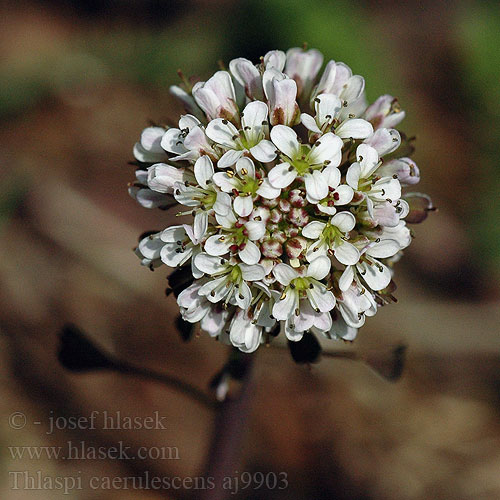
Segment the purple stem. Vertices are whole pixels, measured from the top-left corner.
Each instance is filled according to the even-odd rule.
[[[223,500],[231,496],[231,489],[223,489],[224,477],[233,477],[240,464],[241,446],[247,422],[253,390],[252,373],[252,367],[254,363],[254,355],[245,354],[243,360],[246,365],[239,393],[235,396],[227,399],[219,405],[216,411],[212,438],[205,467],[205,478],[211,478],[215,487],[198,493],[197,497],[201,500]]]

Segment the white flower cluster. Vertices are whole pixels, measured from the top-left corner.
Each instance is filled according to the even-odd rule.
[[[267,53],[256,66],[244,57],[230,61],[229,71],[218,71],[205,82],[171,87],[171,92],[183,101],[187,114],[181,116],[177,128],[147,127],[133,150],[139,166],[136,180],[129,192],[142,206],[167,208],[175,202],[187,208],[176,215],[189,217],[189,221],[143,237],[136,251],[144,264],[154,268],[162,263],[179,269],[172,283],[184,321],[201,323],[201,329],[245,352],[252,352],[282,331],[290,341],[299,341],[307,330],[334,339],[352,340],[367,318],[393,299],[392,265],[412,240],[404,219],[409,214],[409,205],[402,197],[402,187],[419,182],[419,169],[407,155],[412,149],[407,139],[394,128],[405,117],[395,98],[385,94],[368,107],[364,92],[365,80],[343,63],[329,61],[319,77],[324,58],[319,51],[293,48],[286,53],[276,50]]]

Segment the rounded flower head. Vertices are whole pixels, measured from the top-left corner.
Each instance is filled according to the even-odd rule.
[[[424,211],[433,209],[429,197],[412,192],[405,201],[404,188],[416,184],[420,178],[419,167],[408,156],[409,148],[398,154],[403,135],[396,129],[405,115],[396,98],[385,94],[370,105],[366,103],[364,79],[342,62],[329,61],[323,66],[323,55],[318,51],[294,48],[285,53],[276,49],[265,54],[258,65],[242,57],[229,62],[229,71],[220,71],[193,86],[173,86],[170,91],[183,102],[187,112],[178,120],[178,127],[146,127],[133,150],[139,168],[129,192],[144,207],[166,209],[176,204],[179,223],[143,237],[135,251],[144,265],[153,269],[163,264],[177,269],[175,293],[183,320],[199,324],[203,331],[247,353],[272,340],[280,332],[293,343],[317,334],[328,339],[354,340],[358,328],[382,306],[393,300],[393,266],[412,239],[405,220],[420,221]],[[413,214],[410,206],[418,205],[419,214]],[[425,200],[425,204],[415,204],[415,199]]]

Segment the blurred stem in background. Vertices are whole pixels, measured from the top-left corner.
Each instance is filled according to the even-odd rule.
[[[468,106],[475,113],[471,116],[470,131],[481,148],[481,155],[473,169],[477,177],[471,180],[471,194],[475,200],[468,224],[474,236],[473,242],[481,258],[488,264],[496,267],[496,271],[500,276],[500,226],[498,222],[500,211],[500,95],[500,50],[500,5],[496,1],[460,8],[457,18],[456,42],[459,48],[464,66],[462,73],[473,104]]]

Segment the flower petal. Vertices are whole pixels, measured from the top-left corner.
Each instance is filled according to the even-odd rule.
[[[370,122],[363,119],[348,119],[335,129],[335,134],[344,139],[365,139],[373,133],[373,127]]]
[[[335,190],[338,195],[339,195],[339,199],[335,201],[335,205],[345,205],[349,203],[352,199],[354,195],[353,189],[349,186],[343,184],[338,186]]]
[[[326,225],[325,223],[318,221],[312,221],[305,226],[302,230],[302,236],[315,240],[319,238],[323,231]]]
[[[270,200],[278,198],[281,192],[281,188],[274,188],[270,183],[268,177],[264,178],[262,183],[259,187],[256,193],[262,197],[266,199],[270,199]]]
[[[269,162],[275,159],[277,155],[276,152],[276,148],[274,144],[270,141],[264,139],[250,149],[252,156],[258,161],[265,163]]]
[[[321,125],[333,122],[333,121],[342,107],[342,103],[338,96],[331,94],[321,94],[314,99],[315,103],[316,116],[318,121]]]
[[[238,252],[240,259],[245,263],[251,265],[257,264],[259,262],[261,255],[259,248],[256,244],[251,241],[247,241],[243,249]]]
[[[401,248],[399,244],[396,240],[390,239],[384,239],[377,242],[366,251],[367,254],[373,257],[380,258],[388,258],[394,256]]]
[[[217,167],[220,169],[224,169],[232,166],[241,158],[243,154],[243,150],[238,150],[230,149],[224,153],[222,157],[218,160]]]
[[[236,170],[240,176],[245,177],[243,176],[247,176],[254,179],[255,177],[255,167],[253,162],[250,158],[246,157],[242,157],[237,163],[236,166]]]
[[[321,280],[325,278],[329,272],[331,267],[331,262],[329,258],[325,256],[319,256],[311,262],[308,267],[306,275],[317,280]]]
[[[251,196],[236,196],[233,203],[233,207],[235,212],[241,217],[247,217],[252,212],[253,208],[253,201]]]
[[[236,148],[236,143],[234,137],[238,137],[239,133],[235,126],[232,123],[225,119],[219,118],[211,120],[208,124],[205,132],[208,137],[215,142],[223,146],[230,148]]]
[[[184,182],[187,180],[194,180],[192,174],[187,172],[184,168],[179,168],[163,163],[158,163],[148,168],[148,187],[154,191],[162,193],[173,193],[175,183],[180,182]]]
[[[245,228],[248,232],[248,238],[251,240],[258,240],[262,238],[265,234],[266,230],[266,225],[264,221],[251,220],[245,223]]]
[[[296,290],[288,289],[285,295],[282,299],[276,301],[273,307],[273,316],[279,321],[286,320],[293,315],[298,306],[298,293]]]
[[[216,256],[209,255],[206,253],[199,253],[194,259],[196,265],[199,270],[208,275],[212,275],[224,269],[224,265],[221,262],[221,258]]]
[[[281,263],[276,265],[273,269],[273,273],[277,280],[284,286],[288,286],[290,282],[294,279],[300,276],[299,275],[296,270],[287,264]]]
[[[322,173],[317,170],[312,173],[308,173],[304,175],[305,185],[308,198],[319,201],[327,196],[328,192],[328,184],[325,177]]]
[[[213,256],[220,256],[224,255],[228,253],[232,242],[229,238],[223,236],[217,235],[213,235],[206,240],[204,247],[205,252]]]
[[[170,243],[175,243],[178,241],[183,241],[186,237],[186,233],[185,229],[183,225],[176,226],[172,226],[166,229],[161,232],[160,237],[163,242]]]
[[[264,63],[266,69],[270,68],[274,68],[279,71],[282,72],[285,65],[286,59],[286,55],[283,51],[277,50],[274,50],[267,52],[263,59]]]
[[[348,265],[345,269],[340,278],[339,279],[339,287],[341,291],[345,291],[349,289],[351,286],[353,282],[354,278],[354,267],[350,265]]]
[[[337,167],[340,163],[342,156],[343,141],[339,137],[330,132],[323,135],[314,145],[309,154],[308,159],[311,164],[321,164],[326,162],[330,165]]]
[[[244,89],[247,96],[252,99],[263,99],[263,92],[260,74],[257,68],[248,59],[242,58],[233,59],[229,64],[229,68],[236,81],[241,84]]]
[[[377,261],[375,261],[375,265],[370,265],[365,262],[359,262],[357,265],[358,270],[370,288],[375,291],[381,290],[387,287],[391,280],[391,273],[389,269],[384,265]]]
[[[200,186],[206,189],[211,180],[214,173],[214,168],[211,159],[207,156],[201,156],[196,162],[194,166],[194,171],[195,177],[197,181]]]
[[[313,288],[308,288],[306,291],[307,296],[313,308],[318,312],[329,312],[335,307],[336,301],[335,297],[331,291],[327,290],[325,286],[314,285]]]
[[[354,75],[349,78],[342,91],[340,97],[349,105],[360,97],[363,92],[365,86],[365,82],[364,78],[359,75]]]
[[[238,188],[238,181],[233,177],[229,177],[226,172],[216,172],[212,178],[213,182],[223,191],[227,193],[232,192],[233,188]]]
[[[356,223],[356,219],[354,215],[350,212],[346,211],[342,211],[334,215],[330,221],[330,223],[338,228],[341,232],[346,233],[351,231],[354,227]]]
[[[381,157],[394,151],[400,146],[401,142],[401,137],[398,131],[394,129],[381,128],[375,131],[374,134],[367,138],[364,142],[368,144],[374,148],[378,153],[380,157]]]
[[[265,123],[267,122],[268,112],[268,107],[264,102],[258,101],[252,101],[246,106],[241,115],[242,115],[241,121],[244,134],[250,144],[255,144],[260,137]]]
[[[217,192],[217,196],[216,201],[213,206],[214,211],[219,215],[226,216],[230,212],[231,208],[231,198],[228,193],[222,192]]]
[[[193,230],[194,238],[198,241],[205,235],[208,228],[208,212],[199,212],[194,216]]]
[[[297,172],[295,168],[291,167],[289,163],[285,162],[278,165],[274,167],[269,171],[268,176],[269,181],[272,187],[277,188],[285,188],[293,182],[297,176]]]
[[[274,144],[281,152],[287,156],[292,159],[300,154],[300,144],[298,140],[297,135],[294,130],[287,126],[283,125],[277,125],[272,128],[270,133],[271,139]]]
[[[361,167],[359,163],[355,162],[348,168],[346,175],[346,181],[350,187],[354,190],[357,190],[359,185],[359,181],[361,174]]]
[[[246,281],[258,281],[262,280],[265,276],[265,271],[264,267],[258,264],[251,265],[244,263],[240,263],[239,267],[241,271],[243,279]]]
[[[352,265],[356,264],[359,260],[360,256],[359,250],[355,246],[348,242],[344,242],[340,245],[334,249],[334,254],[338,261],[345,265]]]
[[[301,123],[309,130],[315,133],[321,134],[321,131],[317,124],[315,119],[310,115],[302,112],[301,117]]]

